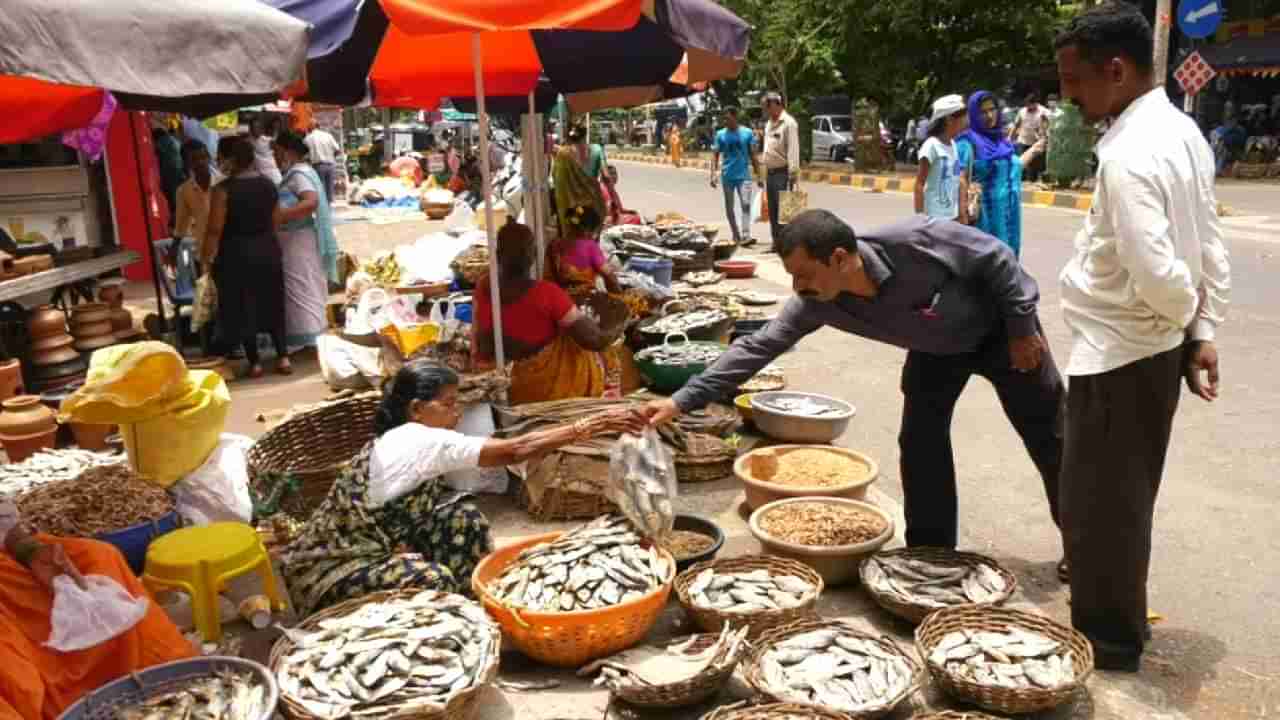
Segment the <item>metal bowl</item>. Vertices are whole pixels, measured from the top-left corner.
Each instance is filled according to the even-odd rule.
[[[786,391],[756,393],[751,400],[754,422],[763,433],[774,439],[792,443],[830,443],[844,433],[857,410],[852,404],[832,397],[818,394]],[[838,412],[821,416],[804,415],[786,411],[773,406],[771,402],[782,399],[806,399],[836,407]]]

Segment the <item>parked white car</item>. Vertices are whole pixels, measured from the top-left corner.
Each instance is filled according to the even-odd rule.
[[[812,131],[811,150],[813,159],[840,162],[851,156],[850,148],[853,136],[853,123],[851,115],[820,115],[812,117]]]

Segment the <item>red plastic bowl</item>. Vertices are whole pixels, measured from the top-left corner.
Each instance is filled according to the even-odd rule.
[[[757,267],[757,263],[753,261],[739,260],[727,260],[714,263],[716,271],[724,274],[727,278],[734,279],[745,279],[754,277]]]

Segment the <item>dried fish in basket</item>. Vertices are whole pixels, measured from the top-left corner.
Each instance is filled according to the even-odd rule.
[[[744,665],[743,677],[758,692],[772,700],[820,706],[841,712],[856,720],[869,720],[889,713],[919,688],[923,673],[918,662],[889,639],[870,635],[843,621],[815,619],[800,621],[768,631],[754,643],[754,649]]]
[[[915,631],[916,647],[934,681],[946,693],[958,699],[994,711],[1013,714],[1037,712],[1050,709],[1069,701],[1093,671],[1094,659],[1091,645],[1081,633],[1042,616],[1010,609],[987,606],[963,605],[940,609],[929,615]]]
[[[1010,597],[1016,588],[1016,578],[992,559],[982,555],[943,548],[904,548],[877,553],[869,557],[861,564],[859,572],[862,585],[883,609],[909,622],[919,623],[930,613],[939,608],[962,604],[1001,605]]]
[[[90,467],[75,478],[57,481],[35,487],[19,495],[15,501],[23,518],[35,530],[53,535],[72,537],[91,537],[128,528],[141,523],[158,520],[174,510],[176,505],[168,492],[139,478],[126,463]]]
[[[59,716],[60,720],[154,720],[170,718],[188,718],[204,720],[268,720],[275,716],[279,694],[269,671],[259,663],[232,656],[205,656],[179,660],[152,666],[99,687],[70,706]]]
[[[0,497],[12,496],[51,482],[72,479],[91,467],[123,464],[127,462],[127,456],[120,454],[113,454],[69,448],[65,449],[48,449],[39,451],[22,462],[0,464]]]
[[[579,676],[586,676],[599,671],[595,685],[607,685],[615,697],[636,706],[653,709],[682,707],[695,704],[713,696],[727,684],[739,662],[749,650],[745,628],[734,630],[727,626],[718,634],[704,634],[691,636],[662,649],[647,647],[637,648],[590,664],[578,672]]]
[[[736,703],[719,707],[704,715],[700,720],[850,720],[848,715],[825,708],[794,703],[778,703],[751,701],[741,701]]]
[[[426,720],[464,720],[476,715],[478,691],[496,678],[500,653],[500,631],[481,607],[465,597],[428,590],[401,590],[376,593],[339,604],[309,617],[274,643],[269,664],[279,683],[282,703],[292,718],[303,720],[346,717],[359,718],[418,718]]]
[[[825,586],[821,575],[804,563],[774,556],[745,556],[734,558],[713,559],[696,564],[676,577],[675,586],[678,600],[686,612],[702,630],[717,633],[726,625],[749,627],[748,637],[755,638],[771,628],[816,616],[814,608]]]

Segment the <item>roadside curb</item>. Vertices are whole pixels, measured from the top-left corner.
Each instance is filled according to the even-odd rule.
[[[839,187],[847,187],[874,192],[914,193],[916,182],[914,178],[906,177],[835,172],[819,170],[802,170],[800,174],[803,182],[821,183]],[[1023,190],[1022,202],[1025,206],[1054,208],[1087,211],[1092,206],[1092,194],[1086,194],[1033,190]],[[632,153],[616,153],[611,156],[612,160],[671,166],[670,158],[663,156]],[[710,170],[711,162],[700,159],[690,159],[682,163],[682,169]]]

